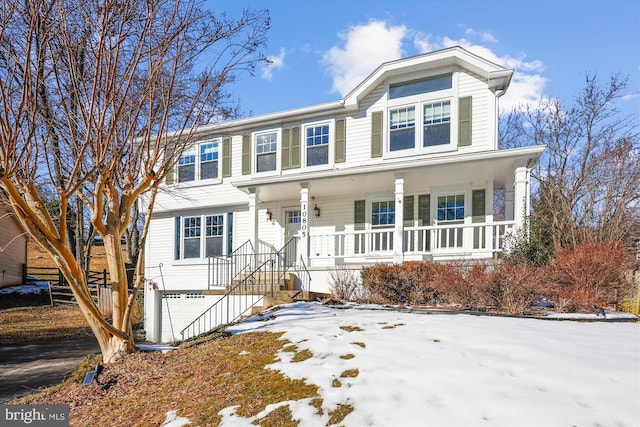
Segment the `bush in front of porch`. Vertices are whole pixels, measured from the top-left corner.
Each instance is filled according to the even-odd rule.
[[[533,311],[539,301],[544,301],[560,312],[591,312],[593,306],[614,308],[619,299],[623,298],[633,285],[625,275],[632,260],[625,248],[613,242],[598,242],[579,245],[572,249],[558,251],[553,262],[541,265],[505,261],[444,263],[424,262],[409,262],[394,265],[380,264],[364,268],[361,272],[363,295],[360,299],[373,303],[397,304],[405,300],[409,305],[444,306],[468,310],[489,310],[512,314],[521,314]]]

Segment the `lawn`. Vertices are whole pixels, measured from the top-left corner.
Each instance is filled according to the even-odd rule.
[[[576,322],[477,316],[463,314],[427,315],[390,310],[336,309],[316,304],[293,304],[229,328],[230,336],[211,336],[167,354],[136,353],[127,357],[123,364],[108,366],[99,378],[100,383],[83,388],[77,378],[55,388],[20,399],[19,403],[66,403],[71,405],[71,425],[160,425],[169,413],[198,425],[322,426],[336,424],[351,426],[469,426],[609,425],[632,426],[640,425],[640,323]]]

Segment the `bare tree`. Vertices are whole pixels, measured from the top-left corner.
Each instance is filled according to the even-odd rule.
[[[5,2],[0,10],[0,186],[5,192],[17,219],[34,239],[51,255],[69,283],[82,311],[98,340],[105,363],[111,362],[134,349],[131,324],[131,309],[137,292],[144,284],[143,255],[137,258],[134,293],[128,292],[121,238],[133,220],[131,211],[143,192],[148,205],[138,247],[142,250],[159,185],[171,170],[182,151],[193,142],[195,128],[216,118],[227,118],[233,111],[233,101],[225,90],[241,71],[252,71],[257,61],[263,60],[258,51],[264,44],[269,22],[267,11],[246,11],[236,19],[202,10],[194,0],[155,0],[126,2],[113,0],[21,0],[11,3]],[[103,316],[91,298],[78,254],[71,249],[69,220],[75,205],[87,210],[90,224],[104,242],[113,300],[113,313],[111,322]],[[45,193],[55,195],[58,209],[54,215],[47,207]],[[76,221],[85,215],[76,210]]]
[[[638,130],[638,117],[621,115],[618,105],[628,82],[619,75],[613,75],[606,84],[599,82],[595,75],[587,75],[585,85],[573,104],[567,108],[557,99],[542,100],[536,109],[524,108],[513,111],[501,120],[500,127],[501,146],[505,148],[535,144],[548,146],[539,165],[532,173],[534,180],[533,220],[550,238],[555,248],[572,247],[581,242],[607,240],[627,243],[640,229],[640,140]]]

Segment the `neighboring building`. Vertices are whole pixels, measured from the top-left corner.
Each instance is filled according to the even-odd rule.
[[[27,245],[28,237],[9,209],[1,204],[3,200],[0,193],[0,288],[22,284],[23,278],[24,267],[27,261]]]
[[[198,129],[199,142],[182,155],[162,194],[157,197],[146,247],[147,274],[157,283],[157,291],[146,290],[146,328],[149,339],[165,341],[180,337],[179,331],[208,307],[229,284],[218,279],[225,268],[238,273],[239,254],[276,252],[293,239],[277,261],[298,269],[298,278],[311,274],[311,291],[328,292],[329,273],[337,267],[359,269],[364,265],[419,260],[487,259],[503,250],[504,237],[523,224],[529,208],[530,170],[545,148],[539,146],[505,150],[497,150],[498,99],[509,86],[513,72],[458,47],[454,47],[409,58],[384,63],[350,93],[339,101],[227,122]],[[494,192],[505,190],[505,221],[494,221]]]

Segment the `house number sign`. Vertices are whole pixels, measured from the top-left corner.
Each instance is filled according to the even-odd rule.
[[[307,222],[308,214],[308,203],[305,202],[301,203],[301,235],[302,239],[307,237],[308,225],[308,220]]]

